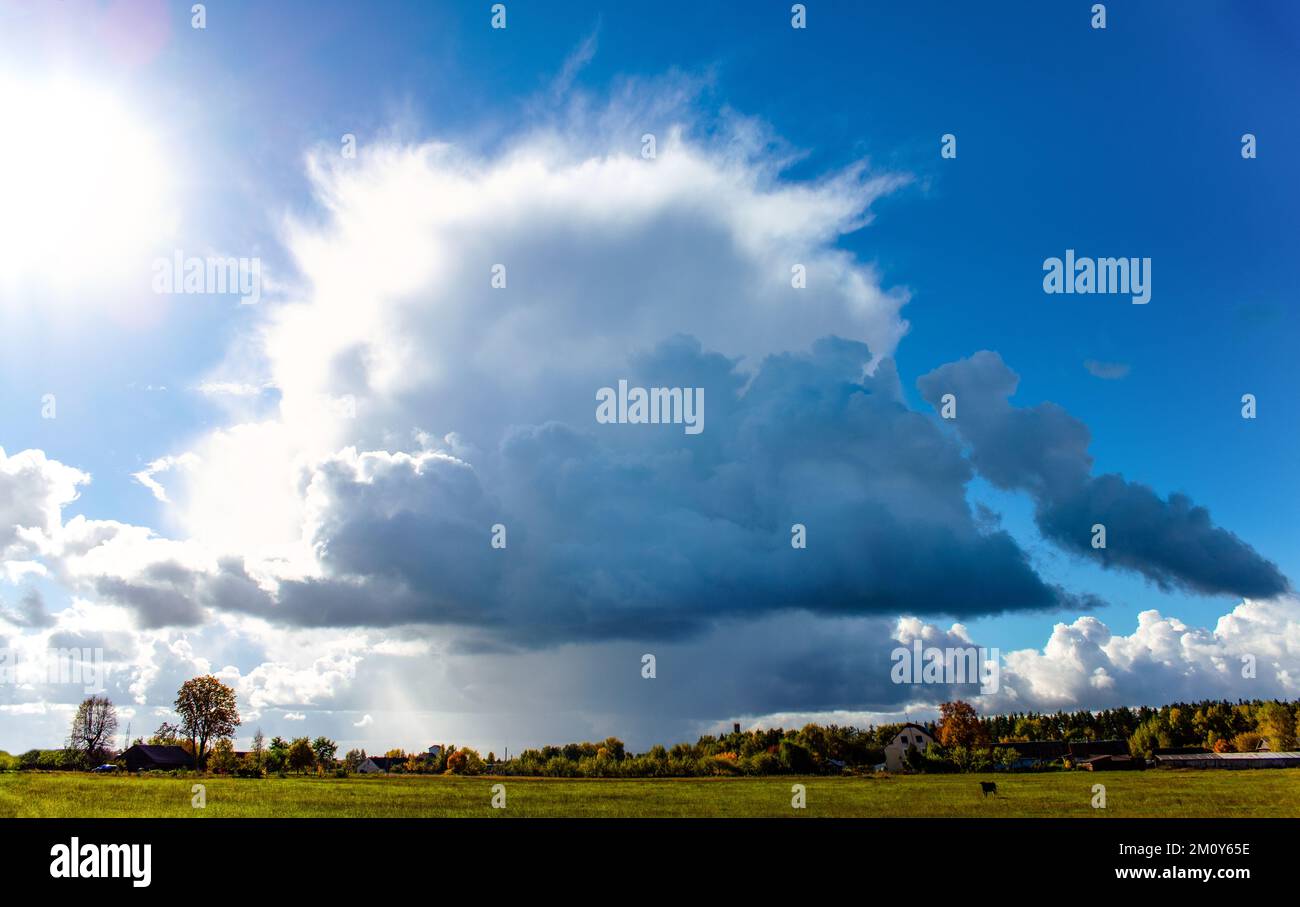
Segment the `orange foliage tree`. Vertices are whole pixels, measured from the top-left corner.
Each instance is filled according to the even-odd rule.
[[[940,721],[938,727],[938,742],[946,748],[957,746],[968,747],[986,743],[986,736],[975,709],[967,702],[959,701],[943,703],[940,707]]]

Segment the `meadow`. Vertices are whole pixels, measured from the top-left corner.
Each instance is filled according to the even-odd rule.
[[[189,775],[102,776],[65,772],[0,773],[0,818],[183,817],[797,817],[1083,817],[1300,817],[1300,769],[1242,771],[1151,770],[1147,772],[835,777],[792,777],[689,779],[579,780],[514,777],[404,776],[300,777],[253,779]],[[793,784],[806,786],[806,809],[791,806]],[[1106,809],[1093,809],[1093,784],[1106,786]],[[505,784],[506,808],[492,809],[493,785]],[[192,806],[194,784],[204,784],[205,807]],[[984,797],[979,781],[996,780],[998,795]]]

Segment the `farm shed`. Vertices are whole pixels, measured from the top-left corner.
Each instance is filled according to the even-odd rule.
[[[1124,755],[1100,755],[1082,760],[1078,763],[1079,767],[1089,771],[1138,770],[1144,767],[1142,760],[1136,759],[1126,754]]]
[[[1300,752],[1277,752],[1260,751],[1245,753],[1213,753],[1156,755],[1153,759],[1158,767],[1175,768],[1252,769],[1261,768],[1291,768],[1300,767]]]

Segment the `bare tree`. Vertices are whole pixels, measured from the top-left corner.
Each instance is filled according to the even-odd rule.
[[[93,696],[84,700],[79,706],[72,723],[67,747],[76,757],[79,763],[87,768],[107,758],[118,724],[115,708],[109,699],[103,696]]]

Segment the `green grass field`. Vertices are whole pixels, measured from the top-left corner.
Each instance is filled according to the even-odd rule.
[[[253,780],[218,777],[110,777],[71,773],[0,773],[0,817],[567,817],[1153,817],[1300,817],[1300,769],[1243,771],[1157,771],[1090,774],[1081,772],[1010,775],[731,778],[664,780],[587,780],[422,776],[269,779]],[[791,808],[791,785],[805,784],[807,809]],[[492,787],[502,782],[506,789],[506,809],[491,809]],[[1092,784],[1106,785],[1106,810],[1092,808]],[[192,807],[191,785],[206,785],[206,808]],[[1000,794],[984,798],[978,781],[996,780]]]

